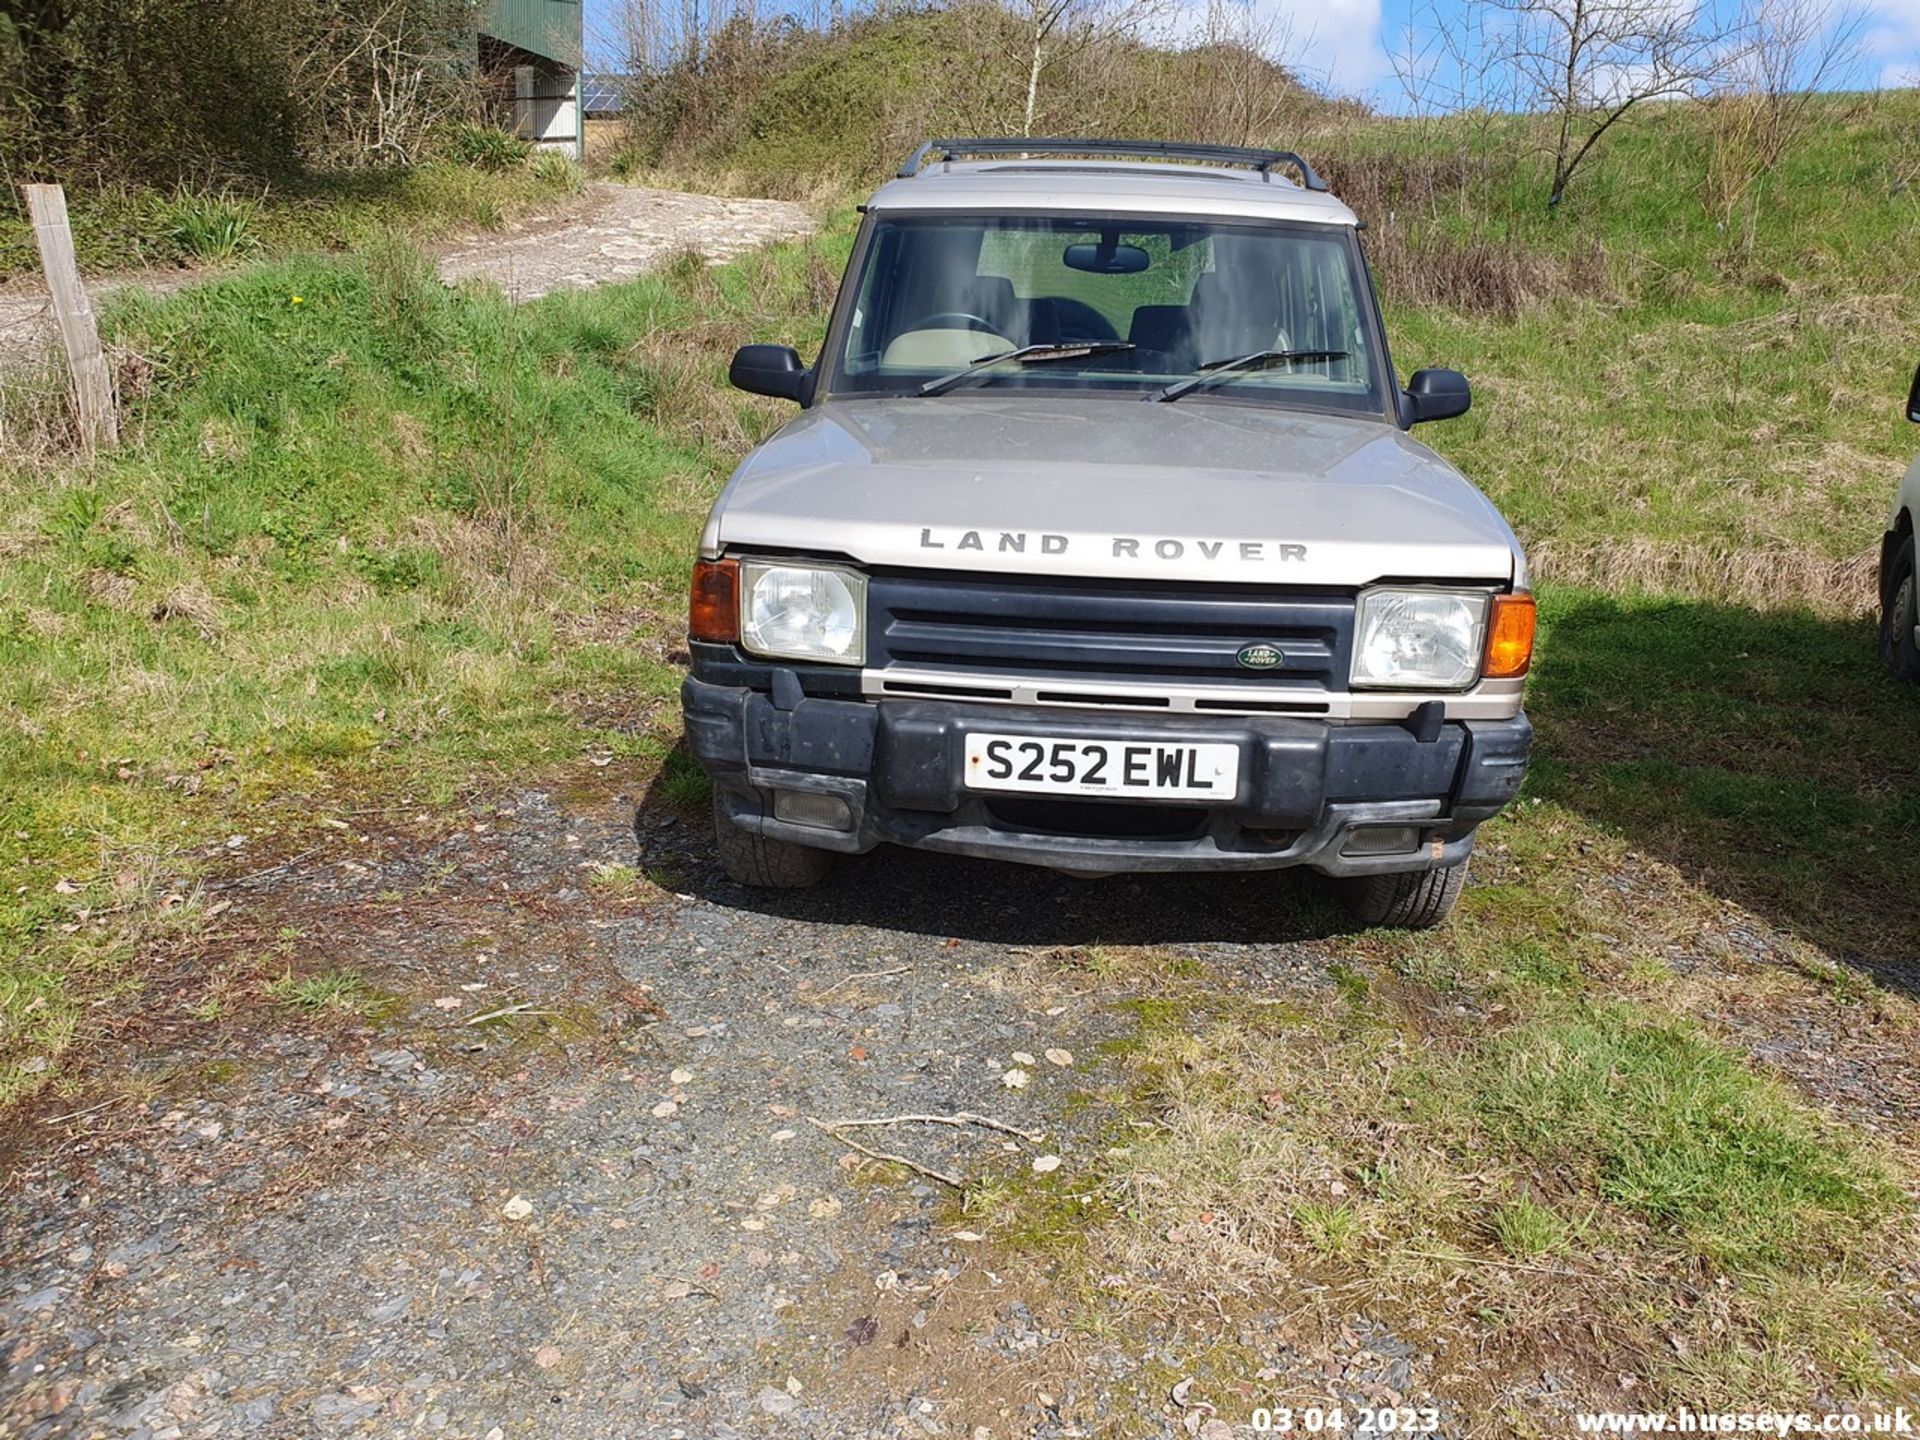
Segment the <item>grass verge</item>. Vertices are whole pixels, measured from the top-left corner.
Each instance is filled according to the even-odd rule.
[[[256,256],[357,249],[398,227],[422,242],[462,230],[495,228],[519,214],[564,200],[582,188],[580,168],[543,154],[504,166],[437,160],[406,168],[313,174],[279,188],[161,189],[121,186],[76,190],[67,197],[81,270],[89,274],[180,265],[229,264]],[[38,273],[39,263],[30,227],[17,195],[0,200],[0,278]]]
[[[109,311],[110,338],[147,382],[127,414],[128,445],[91,465],[21,456],[0,479],[0,999],[0,1103],[59,1078],[60,1058],[138,996],[144,948],[187,935],[212,899],[194,877],[266,867],[307,847],[330,816],[397,796],[421,808],[583,750],[666,760],[673,729],[653,719],[676,689],[677,615],[699,521],[732,455],[762,431],[771,409],[720,387],[721,355],[780,317],[815,312],[834,258],[801,246],[751,257],[718,272],[684,263],[655,278],[516,308],[491,290],[447,290],[408,244],[384,237],[350,260],[302,259],[267,265],[171,297],[123,296]]]

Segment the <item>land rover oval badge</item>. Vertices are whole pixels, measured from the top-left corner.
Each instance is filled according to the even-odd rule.
[[[1262,642],[1245,645],[1237,652],[1236,661],[1241,667],[1254,670],[1266,670],[1279,667],[1283,662],[1282,652],[1272,644]]]

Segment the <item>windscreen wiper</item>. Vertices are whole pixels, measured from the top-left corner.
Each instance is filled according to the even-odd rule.
[[[1207,362],[1198,367],[1203,373],[1174,383],[1147,397],[1151,401],[1172,402],[1191,392],[1223,382],[1238,373],[1290,362],[1332,361],[1348,358],[1349,351],[1323,350],[1266,350],[1230,359]]]
[[[936,395],[995,367],[1005,363],[1028,364],[1130,351],[1136,348],[1131,342],[1117,341],[1083,341],[1030,344],[981,358],[962,370],[934,379],[922,385],[918,393],[923,396]]]

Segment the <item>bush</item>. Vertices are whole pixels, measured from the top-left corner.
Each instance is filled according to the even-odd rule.
[[[162,230],[182,259],[214,263],[232,262],[258,250],[257,223],[259,208],[256,202],[230,194],[196,192],[182,188],[161,204]]]
[[[532,157],[530,168],[535,179],[544,186],[568,193],[580,193],[585,187],[585,173],[579,163],[563,152],[551,149],[540,149]]]
[[[58,179],[69,185],[112,180],[162,184],[213,177],[289,178],[308,165],[384,166],[417,158],[422,137],[440,117],[468,108],[475,86],[471,4],[463,0],[285,0],[246,4],[183,0],[64,0],[0,7],[0,164],[11,180]]]
[[[498,172],[526,165],[534,151],[533,143],[493,126],[461,123],[452,130],[448,151],[459,161],[485,171]]]

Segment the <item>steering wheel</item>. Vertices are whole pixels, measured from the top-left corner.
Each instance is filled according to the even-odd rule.
[[[1000,331],[994,323],[980,316],[968,312],[948,311],[926,316],[906,327],[906,331],[959,328],[999,335]]]

